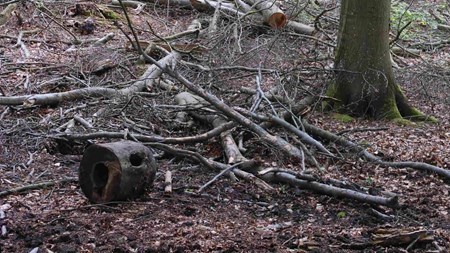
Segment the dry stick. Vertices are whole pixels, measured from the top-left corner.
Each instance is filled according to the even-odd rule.
[[[229,122],[202,134],[197,135],[193,136],[181,137],[171,137],[151,136],[145,135],[133,134],[133,137],[142,142],[155,142],[171,144],[177,144],[196,143],[203,142],[221,134],[223,132],[231,129],[236,126],[235,122]],[[70,140],[85,140],[101,138],[124,138],[124,132],[96,132],[94,133],[80,134],[74,133],[66,133],[54,135],[50,135],[49,137],[56,138],[64,138]]]
[[[201,187],[199,188],[198,193],[200,193],[209,186],[219,179],[219,177],[220,177],[226,173],[231,171],[235,168],[236,168],[241,165],[245,163],[244,162],[241,162],[237,163],[224,169],[212,179],[205,184]]]
[[[298,153],[295,152],[300,152],[298,149],[279,137],[271,135],[261,127],[240,114],[232,108],[222,102],[216,97],[208,93],[200,87],[197,87],[178,73],[168,69],[168,74],[172,75],[189,89],[193,91],[198,95],[202,97],[224,113],[228,117],[232,118],[242,125],[252,130],[257,134],[265,141],[277,146],[292,156],[299,158]],[[304,180],[298,179],[289,174],[284,177],[287,181],[314,191],[333,196],[346,197],[367,203],[383,205],[392,207],[398,205],[398,197],[386,198],[364,194],[358,192],[327,185],[316,182],[309,182]]]
[[[276,70],[274,69],[264,69],[254,68],[243,66],[237,66],[239,65],[233,66],[225,66],[212,68],[203,66],[199,64],[194,63],[181,60],[181,63],[188,66],[197,68],[201,71],[224,71],[235,70],[251,72],[257,72],[261,69],[261,72],[269,73],[276,72]],[[245,87],[241,87],[244,88],[245,90]]]
[[[220,134],[221,143],[224,150],[225,155],[227,159],[227,163],[230,164],[235,164],[233,163],[249,160],[243,156],[232,135],[231,130],[229,131],[224,131],[224,132]],[[208,122],[210,120],[213,127],[217,127],[226,123],[229,122],[220,116],[213,116],[207,118]]]
[[[169,170],[167,170],[165,174],[165,184],[164,193],[167,195],[171,195],[172,193],[172,172]]]
[[[88,129],[92,129],[93,127],[93,125],[79,115],[76,115],[72,118]]]
[[[215,9],[214,13],[211,19],[210,24],[208,28],[208,36],[210,37],[214,36],[217,31],[218,27],[218,23],[220,18],[220,7],[222,4],[222,0],[218,0],[218,4]]]
[[[319,128],[308,123],[304,121],[303,123],[305,130],[313,135],[319,136],[323,138],[327,139],[340,145],[346,147],[350,148],[352,151],[357,153],[368,160],[377,164],[397,168],[412,168],[418,170],[428,171],[433,172],[443,177],[448,180],[450,180],[450,171],[436,166],[425,163],[419,162],[390,162],[384,161],[380,158],[372,154],[363,148],[352,142],[325,130]]]
[[[40,189],[62,183],[74,182],[78,182],[78,178],[66,178],[60,180],[44,182],[35,184],[32,184],[7,190],[3,191],[0,192],[0,197],[3,197],[11,194],[23,192],[31,190]]]

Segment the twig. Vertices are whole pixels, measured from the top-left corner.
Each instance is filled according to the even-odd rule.
[[[54,181],[43,182],[35,184],[32,184],[7,190],[0,192],[0,197],[3,197],[11,194],[24,192],[27,191],[31,190],[40,189],[56,185],[57,184],[76,182],[78,181],[78,178],[67,178],[63,179]]]
[[[80,116],[78,115],[76,115],[73,117],[74,119],[75,120],[88,129],[92,129],[93,128],[92,124],[88,122],[88,121],[84,119]]]
[[[205,184],[199,188],[198,193],[200,193],[209,186],[213,183],[218,180],[218,178],[225,174],[226,173],[243,164],[245,162],[240,162],[233,165],[228,167],[229,168],[224,169],[218,174],[213,178]]]

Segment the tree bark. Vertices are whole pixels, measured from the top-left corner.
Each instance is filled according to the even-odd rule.
[[[343,0],[341,5],[340,22],[338,37],[338,44],[335,59],[335,82],[329,86],[327,95],[338,99],[327,103],[332,107],[336,108],[342,112],[357,116],[368,116],[376,118],[399,119],[403,118],[419,120],[428,119],[422,113],[408,104],[407,99],[395,81],[390,58],[389,43],[390,0]]]

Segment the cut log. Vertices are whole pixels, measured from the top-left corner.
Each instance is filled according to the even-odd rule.
[[[123,200],[132,199],[143,193],[145,189],[153,184],[156,172],[156,162],[150,149],[139,143],[128,141],[122,141],[118,142],[101,144],[94,144],[87,148],[83,156],[79,169],[79,181],[82,191],[91,202],[98,203],[103,203],[118,200]]]
[[[246,0],[246,2],[250,2],[249,3],[260,12],[263,17],[265,23],[266,23],[273,28],[278,29],[282,28],[286,25],[287,21],[287,18],[283,11],[275,4],[275,1],[271,0]]]
[[[297,33],[310,35],[314,33],[315,29],[316,28],[294,21],[289,21],[286,26],[287,27],[291,29],[295,32]]]

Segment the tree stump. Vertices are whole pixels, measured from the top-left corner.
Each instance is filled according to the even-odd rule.
[[[100,144],[94,144],[90,146],[85,150],[79,169],[79,182],[83,192],[89,200],[95,203],[103,203],[118,200],[123,200],[132,199],[143,193],[147,187],[152,185],[156,174],[156,163],[151,150],[140,143],[129,141],[119,141],[119,142]]]

